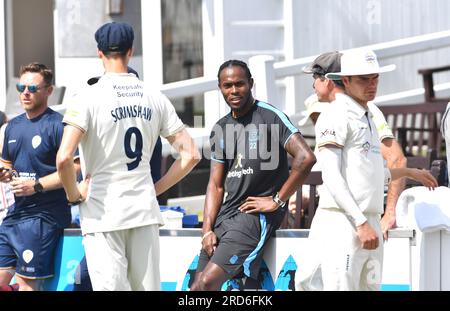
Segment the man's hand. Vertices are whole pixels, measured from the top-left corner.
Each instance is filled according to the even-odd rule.
[[[0,170],[0,182],[5,182],[3,183],[10,182],[12,178],[11,170],[3,167],[1,167]]]
[[[78,188],[81,195],[84,200],[86,200],[89,187],[89,185],[91,181],[91,175],[88,174],[78,185]]]
[[[434,190],[434,188],[438,187],[438,183],[434,176],[427,170],[425,170],[414,168],[412,168],[411,167],[409,177],[421,183],[430,190]]]
[[[216,248],[217,242],[217,238],[214,232],[213,231],[209,231],[203,235],[202,242],[202,247],[210,257],[212,256]]]
[[[15,178],[14,177],[10,183],[10,184],[12,188],[12,191],[16,196],[21,197],[26,196],[30,196],[36,193],[34,189],[35,180],[27,179]]]
[[[395,228],[396,228],[396,216],[393,214],[389,212],[386,212],[380,221],[381,228],[383,235],[384,240],[388,240],[388,230]]]
[[[362,244],[362,248],[365,249],[371,250],[375,249],[379,246],[379,242],[380,242],[376,232],[375,231],[370,224],[366,221],[361,225],[357,227],[357,234]]]
[[[273,200],[272,196],[267,196],[263,197],[248,197],[244,202],[239,208],[240,211],[244,213],[265,213],[275,211],[278,207],[278,206]]]

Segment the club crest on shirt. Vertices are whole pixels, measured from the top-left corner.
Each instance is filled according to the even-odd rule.
[[[22,255],[23,260],[28,264],[33,258],[34,257],[34,253],[30,250],[28,249],[24,251]]]
[[[362,150],[361,153],[367,156],[367,155],[369,151],[371,146],[369,142],[366,141],[362,146]]]
[[[33,137],[32,140],[32,145],[35,150],[40,144],[41,144],[42,140],[40,136],[38,135],[37,135]]]

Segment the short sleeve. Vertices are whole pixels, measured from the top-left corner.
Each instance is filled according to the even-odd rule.
[[[273,119],[269,117],[271,120],[266,120],[268,124],[274,124],[279,126],[277,126],[279,137],[279,141],[284,149],[291,136],[296,133],[300,133],[298,129],[294,126],[286,114],[274,107],[264,102],[258,101],[258,106],[259,106],[272,112]]]
[[[334,145],[341,148],[345,146],[346,139],[348,130],[348,123],[346,115],[343,111],[339,111],[336,109],[329,109],[320,115],[317,121],[315,128],[316,144],[318,148],[323,147],[327,145]]]
[[[372,117],[377,130],[380,141],[382,141],[387,138],[395,138],[395,137],[383,114],[379,108],[374,104],[369,102],[368,106],[369,110],[372,113]]]
[[[1,153],[3,151],[4,142],[5,138],[5,134],[6,128],[8,124],[9,123],[4,123],[0,128],[0,138],[2,149],[2,150],[0,150]],[[1,154],[0,155],[1,157]]]
[[[184,124],[178,116],[176,112],[174,107],[168,98],[162,93],[158,93],[154,98],[154,100],[158,101],[162,113],[161,118],[161,133],[160,131],[161,136],[166,137],[170,136],[174,134],[184,128]]]
[[[225,163],[225,142],[222,127],[217,123],[216,123],[213,128],[210,135],[211,160],[221,163]]]
[[[8,149],[9,144],[7,143],[9,135],[9,127],[5,126],[7,125],[5,123],[4,128],[2,126],[2,130],[4,130],[4,133],[2,138],[3,142],[3,146],[2,150],[1,159],[2,164],[10,164],[11,162],[11,160],[9,154],[9,147]]]
[[[279,125],[280,130],[279,134],[279,138],[280,144],[282,144],[283,148],[285,148],[287,143],[292,136],[296,133],[300,133],[298,129],[294,126],[288,117],[282,112],[280,112],[277,116],[276,120]]]
[[[64,130],[64,124],[61,122],[55,122],[54,128],[55,128],[54,132],[55,138],[55,144],[57,149],[59,149],[60,146],[62,141],[62,138]]]
[[[84,132],[87,132],[90,119],[90,115],[88,107],[87,97],[83,91],[82,93],[78,94],[70,101],[63,118],[63,123],[74,126],[78,128]]]

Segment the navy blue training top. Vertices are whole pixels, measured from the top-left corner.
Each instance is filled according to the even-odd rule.
[[[29,120],[24,113],[12,119],[6,128],[2,156],[2,160],[12,164],[14,170],[18,171],[19,177],[34,180],[41,178],[50,174],[56,172],[56,155],[61,143],[64,126],[62,122],[63,116],[49,108],[44,113],[33,119]],[[47,191],[23,197],[15,197],[15,207],[9,211],[3,222],[5,224],[11,224],[18,223],[30,218],[39,217],[58,224],[62,228],[67,227],[70,223],[71,219],[70,208],[67,203],[66,195],[64,189],[61,188],[56,190]]]

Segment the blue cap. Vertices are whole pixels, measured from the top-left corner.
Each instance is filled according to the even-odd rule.
[[[133,44],[134,37],[134,33],[133,29],[129,24],[125,23],[112,22],[102,25],[95,33],[95,37],[97,44],[98,49],[104,52],[125,52],[131,48]]]

